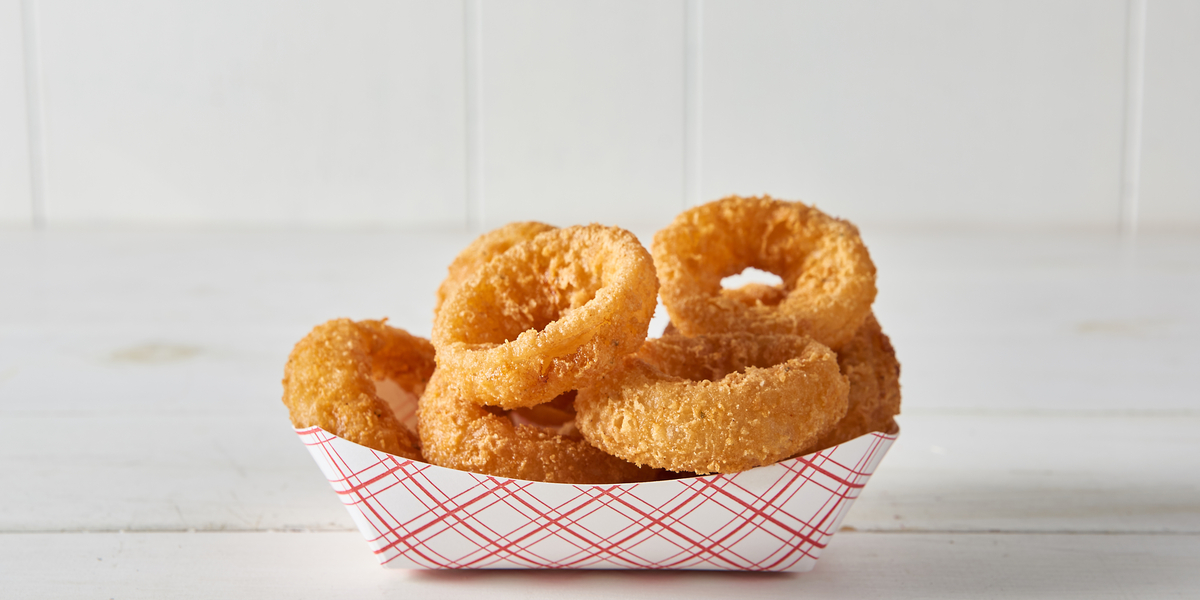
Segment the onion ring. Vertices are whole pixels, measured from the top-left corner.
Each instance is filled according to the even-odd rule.
[[[848,410],[845,416],[829,431],[821,436],[812,446],[812,451],[829,448],[874,431],[890,432],[896,427],[894,416],[900,413],[900,367],[889,339],[883,332],[875,316],[871,313],[852,340],[839,350],[837,358],[840,370],[848,378],[850,385]]]
[[[874,266],[856,228],[848,222],[834,218],[801,203],[776,200],[768,196],[745,198],[733,196],[684,211],[654,237],[653,254],[661,284],[661,297],[673,323],[685,335],[746,331],[757,334],[788,333],[807,335],[835,349],[847,342],[864,320],[876,295]],[[783,281],[782,293],[773,296],[757,288],[747,292],[721,291],[722,278],[742,272],[748,266],[776,273]]]
[[[444,385],[447,373],[438,368],[420,401],[418,413],[419,429],[426,459],[434,465],[495,476],[535,481],[577,484],[605,484],[653,480],[657,474],[655,470],[638,466],[600,451],[578,436],[560,435],[535,426],[515,425],[508,415],[494,408],[486,408],[459,398]]]
[[[622,356],[634,352],[644,341],[656,304],[657,281],[651,256],[632,233],[618,228],[593,225],[550,230],[514,247],[478,268],[450,297],[436,315],[432,335],[439,369],[445,371],[446,385],[455,396],[479,404],[513,408],[542,404],[568,391],[590,385],[614,367]]]
[[[448,275],[438,288],[434,313],[437,313],[444,302],[461,284],[468,276],[495,256],[502,253],[512,246],[530,239],[541,233],[556,229],[552,226],[541,222],[530,221],[526,222],[513,222],[481,235],[458,254],[448,267]]]
[[[811,444],[845,414],[849,384],[839,372],[833,351],[807,337],[783,334],[765,335],[735,333],[702,335],[692,338],[672,336],[648,340],[636,356],[626,357],[621,368],[593,387],[579,389],[575,405],[577,426],[586,439],[600,449],[630,461],[670,470],[703,473],[741,471],[787,458]]]
[[[376,450],[416,460],[422,460],[417,437],[398,420],[387,402],[375,391],[375,380],[391,379],[408,393],[420,396],[434,369],[434,350],[429,341],[375,320],[355,322],[348,319],[336,319],[316,327],[294,347],[285,368],[283,401],[296,428],[318,426],[342,438]]]

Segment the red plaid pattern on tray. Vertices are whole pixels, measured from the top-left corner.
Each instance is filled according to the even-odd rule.
[[[384,566],[401,568],[448,569],[482,568],[679,569],[769,571],[809,571],[898,434],[873,433],[817,453],[742,472],[656,482],[609,485],[573,485],[523,481],[447,469],[372,450],[313,427],[297,431]]]

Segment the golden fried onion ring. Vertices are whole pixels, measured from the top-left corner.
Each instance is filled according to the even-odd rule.
[[[429,341],[375,320],[355,322],[348,319],[336,319],[316,327],[294,347],[285,368],[283,402],[288,407],[293,425],[297,428],[318,426],[342,438],[376,450],[416,460],[422,459],[417,438],[397,420],[390,406],[375,392],[375,381],[390,379],[407,392],[419,397],[435,367],[433,346]]]
[[[527,222],[513,222],[481,235],[458,254],[448,267],[448,275],[438,288],[435,309],[435,315],[445,301],[469,275],[492,258],[502,253],[512,246],[530,239],[541,233],[556,229],[552,226],[541,222],[529,221]]]
[[[764,335],[733,333],[704,335],[691,338],[675,335],[647,341],[637,355],[625,358],[623,366],[592,387],[580,389],[576,400],[576,425],[587,440],[600,449],[630,461],[670,470],[703,473],[740,471],[782,460],[809,446],[845,414],[849,385],[839,372],[834,352],[807,337],[784,334]]]
[[[508,415],[494,408],[486,408],[459,398],[446,388],[446,372],[438,368],[420,401],[418,415],[424,455],[430,463],[445,467],[496,476],[535,481],[577,484],[605,484],[653,480],[656,474],[653,469],[643,468],[600,451],[579,437],[556,434],[535,426],[515,425]]]
[[[621,356],[635,351],[643,342],[656,305],[657,281],[651,257],[634,235],[620,228],[592,225],[550,230],[515,246],[478,268],[447,300],[435,317],[432,337],[446,385],[455,396],[476,403],[512,408],[542,404],[565,392],[591,384],[611,369]]]
[[[801,203],[776,200],[768,196],[745,198],[733,196],[684,211],[654,237],[653,254],[661,284],[661,297],[672,321],[683,335],[734,332],[804,334],[835,349],[848,341],[866,317],[876,294],[874,266],[856,228],[848,222],[834,218]],[[773,293],[758,286],[744,292],[722,292],[721,279],[741,272],[750,266],[777,274],[783,281],[783,293]]]
[[[845,416],[828,432],[822,435],[811,447],[813,451],[835,446],[868,433],[878,431],[889,432],[895,429],[894,415],[899,414],[901,400],[899,379],[900,367],[889,339],[883,332],[874,314],[870,314],[851,341],[839,350],[837,358],[841,372],[848,377],[850,385],[848,410]]]

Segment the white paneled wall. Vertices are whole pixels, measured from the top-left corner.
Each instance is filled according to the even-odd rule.
[[[462,5],[429,0],[341,2],[334,0],[120,1],[40,0],[42,60],[44,70],[49,221],[120,220],[309,223],[461,224],[465,208]]]
[[[560,224],[597,221],[634,226],[662,225],[692,197],[708,199],[735,192],[805,199],[856,221],[909,224],[1117,227],[1123,213],[1122,182],[1136,174],[1136,214],[1144,226],[1200,227],[1200,4],[1189,0],[1146,0],[1145,61],[1130,66],[1130,0],[851,1],[683,0],[652,2],[585,0],[363,0],[358,2],[261,0],[0,0],[0,221],[32,224],[40,213],[49,225],[106,222],[431,226],[459,228],[535,218]],[[1137,107],[1126,98],[1144,98],[1140,136],[1125,135]],[[30,175],[37,163],[44,166],[44,180]],[[41,82],[30,96],[26,81]]]
[[[566,225],[578,221],[665,223],[683,208],[683,179],[684,23],[682,2],[521,0],[483,4],[482,18],[483,218],[488,226],[515,220],[538,219]]]
[[[0,224],[31,224],[33,218],[29,153],[28,124],[22,27],[22,5],[18,0],[6,0],[0,3]]]
[[[1151,0],[1146,11],[1145,75],[1141,181],[1138,209],[1140,221],[1150,228],[1175,227],[1181,224],[1193,224],[1200,220],[1200,3],[1195,0]]]
[[[1124,0],[1041,0],[964,3],[954,0],[816,2],[711,0],[705,3],[704,38],[703,195],[765,192],[812,201],[846,217],[908,222],[994,221],[1116,224],[1121,174],[1126,9]]]

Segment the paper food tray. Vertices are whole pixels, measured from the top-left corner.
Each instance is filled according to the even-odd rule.
[[[738,473],[629,484],[578,485],[531,482],[453,470],[372,450],[313,427],[297,432],[385,567],[420,569],[677,569],[809,572],[898,434],[872,433],[819,452]]]

